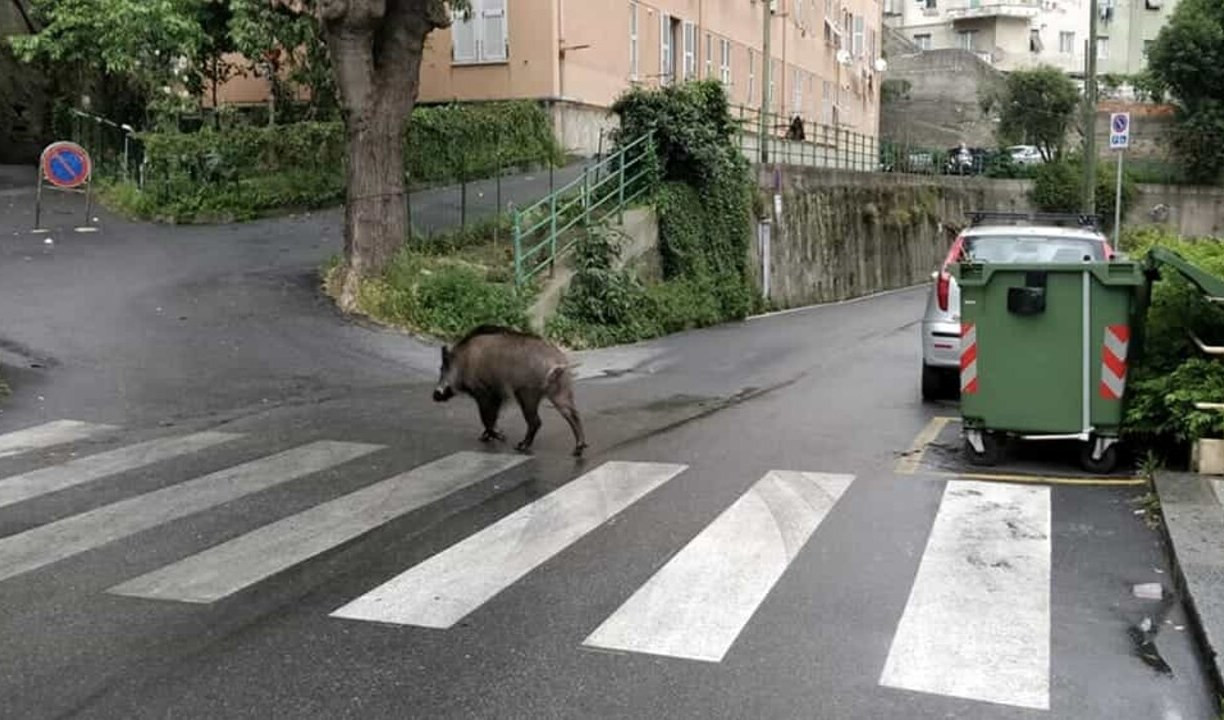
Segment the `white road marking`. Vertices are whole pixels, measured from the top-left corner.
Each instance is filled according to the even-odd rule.
[[[721,661],[747,623],[827,514],[853,481],[853,476],[774,470],[764,476],[690,542],[584,641],[585,646],[645,653],[712,662]]]
[[[405,514],[526,461],[526,456],[460,452],[440,459],[263,527],[205,551],[112,588],[111,593],[145,598],[210,604]]]
[[[378,450],[383,446],[327,441],[320,441],[286,451],[60,520],[0,539],[0,580],[19,575],[134,534],[300,477],[306,476]]]
[[[0,508],[39,496],[86,483],[185,454],[195,452],[237,438],[242,435],[209,431],[180,436],[156,439],[81,458],[22,474],[0,479]]]
[[[610,461],[407,571],[333,612],[332,617],[438,628],[448,628],[543,563],[685,469],[686,465]]]
[[[1051,546],[1050,488],[951,480],[947,485],[904,613],[901,619],[879,683],[883,686],[1043,710],[1049,710]]]
[[[72,420],[58,420],[40,425],[0,435],[0,458],[12,456],[33,450],[82,440],[105,432],[116,430],[114,426],[90,423]]]

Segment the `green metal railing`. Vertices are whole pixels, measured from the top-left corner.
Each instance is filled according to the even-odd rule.
[[[551,273],[558,259],[571,250],[581,237],[580,233],[572,231],[577,227],[586,228],[616,212],[621,223],[625,208],[646,194],[651,186],[651,176],[655,167],[653,134],[649,133],[630,142],[615,152],[584,169],[581,177],[557,189],[541,200],[513,213],[513,243],[515,283],[521,286],[547,268]]]

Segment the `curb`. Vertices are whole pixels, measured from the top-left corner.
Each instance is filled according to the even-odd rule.
[[[1157,472],[1154,484],[1159,499],[1172,562],[1179,585],[1183,589],[1188,611],[1193,620],[1204,651],[1210,661],[1210,671],[1218,693],[1224,688],[1224,658],[1220,655],[1224,647],[1224,507],[1217,498],[1206,477],[1193,473]]]

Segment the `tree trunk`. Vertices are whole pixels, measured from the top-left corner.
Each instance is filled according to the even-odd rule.
[[[325,36],[332,58],[332,66],[344,113],[348,155],[346,174],[345,253],[346,265],[339,300],[342,310],[355,310],[361,279],[381,275],[407,236],[406,200],[404,194],[403,140],[405,127],[418,94],[420,65],[426,34],[447,22],[439,0],[324,0],[319,7]]]

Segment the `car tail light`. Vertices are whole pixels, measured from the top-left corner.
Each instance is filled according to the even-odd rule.
[[[950,287],[950,275],[945,271],[940,271],[936,286],[936,290],[937,300],[940,310],[944,312],[948,311]]]

